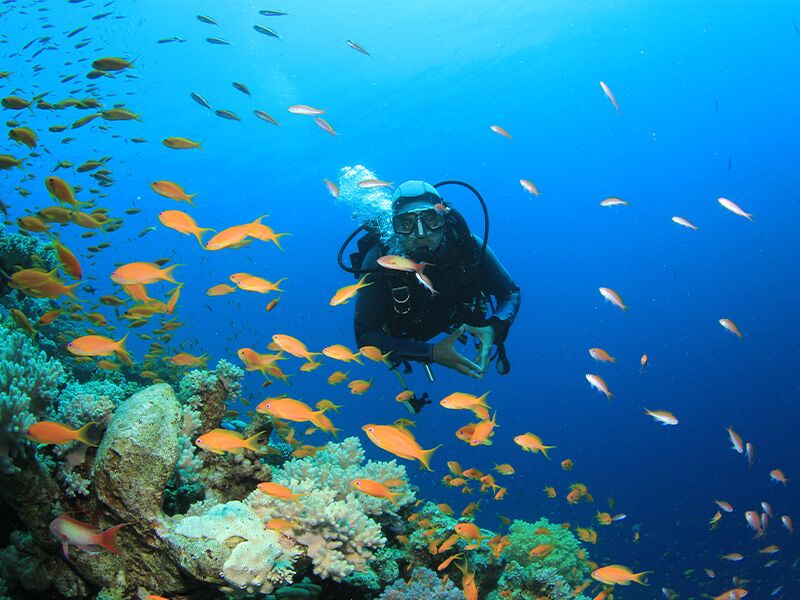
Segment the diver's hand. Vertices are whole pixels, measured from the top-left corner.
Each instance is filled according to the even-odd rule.
[[[455,340],[463,334],[465,326],[461,326],[445,338],[433,345],[432,352],[432,359],[434,363],[453,369],[465,375],[478,379],[482,377],[482,372],[479,366],[458,352],[454,346]]]
[[[478,340],[480,345],[476,361],[480,370],[480,377],[484,377],[489,360],[490,353],[493,345],[495,337],[494,328],[489,325],[480,327],[475,327],[464,324],[463,329],[475,336]]]

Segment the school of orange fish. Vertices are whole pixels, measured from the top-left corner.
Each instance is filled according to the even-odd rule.
[[[83,271],[82,263],[111,245],[107,242],[74,252],[53,232],[54,225],[85,228],[84,239],[121,229],[124,219],[97,205],[114,179],[106,156],[84,162],[74,170],[93,177],[98,186],[89,189],[52,174],[44,178],[43,187],[55,204],[37,207],[15,220],[21,232],[49,237],[60,263],[58,269],[20,268],[8,274],[10,286],[32,297],[62,300],[33,324],[21,310],[10,311],[19,328],[32,333],[57,321],[70,321],[82,334],[62,339],[64,349],[79,362],[93,361],[100,370],[116,370],[122,365],[135,368],[141,378],[158,382],[177,373],[177,369],[204,366],[209,356],[167,351],[182,323],[172,316],[180,307],[179,265],[165,266],[167,259],[127,262],[106,275],[124,293],[101,296],[100,305],[124,309],[117,324],[127,321],[125,335],[105,336],[96,327],[113,332],[117,326],[86,300],[78,298]],[[25,168],[25,161],[40,157],[37,131],[19,123],[36,110],[58,116],[68,110],[97,110],[66,125],[51,125],[48,131],[57,133],[78,129],[96,121],[139,121],[142,116],[123,106],[106,107],[98,97],[68,98],[50,103],[43,92],[28,100],[13,94],[2,97],[2,106],[14,114],[7,137],[30,150],[27,159],[0,153],[0,169]],[[337,343],[314,353],[300,340],[288,334],[276,333],[264,354],[245,346],[236,352],[246,371],[263,373],[265,387],[275,380],[289,379],[278,363],[292,357],[305,361],[297,368],[304,373],[321,367],[321,355],[335,362],[363,364],[361,358],[388,365],[389,356],[374,346],[354,350]],[[271,243],[280,249],[283,236],[261,221],[266,215],[222,228],[200,227],[192,216],[180,209],[159,211],[157,219],[165,228],[194,237],[204,251],[240,250],[257,241]],[[281,394],[263,400],[254,411],[272,415],[278,436],[295,447],[294,456],[312,456],[320,448],[301,442],[290,423],[307,424],[306,436],[317,430],[335,435],[339,432],[329,416],[341,407],[325,399],[313,406]],[[440,572],[458,559],[465,598],[478,598],[478,588],[466,553],[486,543],[498,557],[509,543],[508,536],[487,537],[472,521],[461,521],[452,532],[441,532],[412,512],[407,519],[425,530],[431,554],[444,554],[460,540],[467,542],[464,552],[447,557],[439,567]],[[457,429],[456,437],[470,446],[491,445],[498,419],[487,402],[488,392],[481,396],[454,391],[438,403],[445,409],[469,412],[478,419]],[[390,424],[363,424],[362,431],[378,447],[402,459],[415,460],[428,470],[436,448],[424,450],[410,430],[413,421],[402,419]],[[468,493],[487,493],[500,502],[508,491],[499,479],[516,471],[510,463],[494,464],[494,475],[450,460],[442,484]],[[93,422],[74,430],[60,423],[39,422],[25,433],[30,439],[43,444],[82,443],[96,445]],[[208,452],[265,452],[259,435],[246,439],[236,432],[220,429],[200,434],[195,443]],[[206,292],[211,298],[239,291],[280,295],[282,278],[273,282],[258,275],[238,271]],[[589,562],[593,580],[603,585],[594,599],[610,598],[615,585],[644,584],[646,572],[636,573],[622,565],[602,566]],[[113,531],[99,532],[65,515],[58,525],[78,548],[93,544],[114,550]],[[126,58],[107,56],[93,59],[84,92],[102,95],[96,80],[130,71],[136,66]],[[765,538],[775,513],[766,501],[759,509],[740,511],[756,538]],[[414,272],[420,284],[435,294],[435,283],[424,274],[424,266],[397,255],[380,259],[383,268]],[[361,492],[396,503],[398,481],[356,480],[352,487]],[[193,206],[197,193],[188,194],[178,182],[163,180],[150,183],[154,194]],[[520,432],[512,438],[522,451],[545,456],[554,448],[532,432]],[[124,347],[131,330],[154,324],[158,326],[137,336],[151,345],[139,362]],[[311,116],[322,130],[336,136],[336,130],[321,116],[326,111],[299,103],[286,109],[292,114]],[[370,283],[366,275],[355,284],[342,287],[332,295],[330,306],[345,305]],[[257,487],[261,492],[300,504],[302,498],[284,486],[264,481]],[[730,428],[726,429],[733,449],[753,464],[754,447]],[[573,483],[564,498],[570,504],[595,501],[585,484]],[[166,136],[162,145],[179,151],[200,148],[200,143],[184,137]],[[645,409],[645,413],[665,426],[678,425],[678,420],[668,409]],[[614,397],[604,377],[588,372],[585,377],[590,386],[610,399]],[[747,593],[744,581],[734,577],[734,587],[715,597],[719,600],[743,598]],[[599,287],[600,296],[622,311],[628,310],[619,293],[608,287]],[[735,513],[729,501],[715,499],[718,509],[710,521],[710,529],[717,528],[725,513]],[[599,526],[611,526],[627,516],[598,510],[595,518]],[[575,527],[575,533],[584,543],[597,544],[599,534],[591,527]],[[753,217],[730,199],[718,198],[720,206],[751,221]],[[617,360],[601,347],[588,349],[592,359],[610,365]],[[366,394],[372,380],[352,379],[347,384],[352,394]],[[335,386],[349,380],[349,371],[336,370],[326,379]],[[731,318],[720,318],[720,325],[740,339],[744,336]],[[358,184],[365,189],[392,186],[389,182],[371,178]],[[553,551],[553,544],[539,544],[530,555],[544,558]],[[519,179],[523,190],[538,197],[541,191],[529,179]],[[626,200],[610,196],[599,203],[604,207],[627,206]],[[621,109],[607,83],[599,82],[603,92],[617,111]],[[161,282],[176,284],[167,294],[154,293],[152,286]],[[787,478],[777,467],[768,474],[772,480],[786,486]],[[21,183],[37,178],[26,170],[17,192],[24,198],[30,193]],[[460,516],[473,518],[481,501],[469,503]],[[698,228],[685,217],[673,216],[672,221],[693,231]],[[769,558],[781,550],[774,542],[758,551]],[[340,192],[333,180],[323,180],[329,194],[337,198]],[[397,403],[406,403],[414,393],[405,388],[396,395]],[[793,534],[792,518],[786,513],[779,517],[784,528]],[[495,123],[489,130],[511,140],[513,135]],[[729,561],[742,561],[743,554],[731,551],[720,558]],[[255,25],[257,33],[279,38],[273,29]],[[217,110],[221,119],[240,120],[233,111]],[[347,39],[347,45],[364,55],[371,56],[360,44]],[[277,120],[258,109],[255,116],[277,126]],[[557,498],[558,492],[550,485],[543,489],[548,498]],[[561,461],[561,468],[570,472],[575,464],[568,458]],[[211,110],[204,98],[193,92],[190,98]],[[56,164],[54,170],[75,167],[64,159]],[[279,295],[267,302],[266,311],[277,308]],[[649,356],[642,354],[639,370],[644,374]],[[223,38],[207,38],[210,44],[226,45]],[[200,22],[217,25],[211,17],[199,15]],[[234,81],[235,88],[249,95],[246,85]],[[13,74],[3,70],[0,79],[13,81]],[[449,504],[438,505],[444,513],[454,514]],[[573,592],[577,594],[591,585],[590,579]],[[663,594],[672,599],[677,593],[664,587]],[[704,570],[709,579],[716,576],[710,565]],[[144,138],[130,138],[133,143],[145,143]],[[134,214],[140,210],[131,206],[125,213]],[[185,41],[177,37],[159,43]],[[65,33],[69,39],[80,29]],[[165,363],[175,370],[165,373]],[[633,529],[634,542],[640,531]]]

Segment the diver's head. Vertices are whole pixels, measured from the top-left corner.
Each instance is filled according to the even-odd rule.
[[[445,237],[445,210],[442,197],[430,183],[411,179],[399,185],[392,198],[392,222],[395,234],[403,250],[410,258],[420,260],[428,259],[443,245]]]

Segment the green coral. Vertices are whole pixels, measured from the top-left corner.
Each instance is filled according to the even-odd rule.
[[[511,592],[509,598],[516,600],[531,600],[543,596],[556,600],[568,600],[572,598],[572,588],[580,584],[589,572],[589,568],[585,560],[580,558],[581,544],[571,531],[542,518],[533,523],[515,519],[509,529],[509,545],[505,552],[505,557],[508,561],[498,583],[498,589],[488,597],[494,600],[499,597],[498,592],[503,591]],[[553,545],[553,549],[548,556],[535,557],[530,555],[531,550],[542,544]],[[586,600],[584,596],[575,596],[579,600]]]

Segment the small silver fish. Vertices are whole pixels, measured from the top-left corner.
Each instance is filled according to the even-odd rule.
[[[239,91],[249,96],[250,92],[246,85],[240,82],[234,81],[233,83],[232,81],[232,86]]]
[[[222,118],[230,120],[240,121],[240,119],[234,112],[227,110],[222,109],[214,111],[216,115]]]
[[[156,231],[157,230],[155,226],[149,226],[141,231],[138,235],[139,239],[143,237],[148,233],[152,231]]]
[[[362,46],[356,42],[352,40],[346,40],[347,45],[357,51],[368,56],[371,56],[369,52]]]
[[[285,16],[289,14],[287,13],[282,11],[274,10],[268,10],[267,9],[259,11],[259,14],[263,16]]]
[[[195,92],[191,92],[190,97],[196,102],[202,106],[206,108],[211,109],[210,105],[204,97],[199,94]]]
[[[255,116],[264,121],[272,124],[278,126],[279,124],[274,118],[265,112],[257,109],[255,109],[254,112]]]
[[[256,31],[265,35],[272,36],[270,37],[280,38],[280,36],[273,30],[267,27],[259,25],[254,25],[253,28]]]
[[[197,19],[202,22],[208,24],[214,25],[218,25],[218,23],[212,18],[208,16],[204,15],[197,15]]]
[[[221,38],[211,37],[210,38],[206,38],[206,41],[212,44],[221,45],[230,45],[230,42]]]

